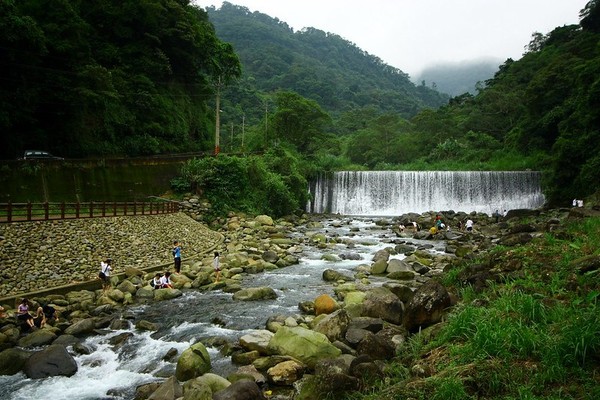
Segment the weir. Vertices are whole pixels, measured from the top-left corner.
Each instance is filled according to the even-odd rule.
[[[438,211],[449,210],[469,212],[475,211],[491,214],[496,211],[525,208],[530,209],[537,208],[543,205],[545,200],[541,188],[541,173],[536,171],[341,171],[322,176],[310,183],[311,199],[307,205],[307,211],[313,213],[338,213],[344,215],[383,216],[399,215],[410,212],[421,213],[429,211]]]

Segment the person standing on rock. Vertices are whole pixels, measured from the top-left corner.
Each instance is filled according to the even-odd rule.
[[[101,262],[101,269],[98,276],[103,282],[103,290],[107,290],[110,285],[110,274],[112,270],[111,264],[112,262],[111,258],[107,258],[105,261]]]
[[[220,267],[220,263],[219,254],[216,250],[214,253],[214,258],[212,264],[216,275],[215,282],[215,283],[219,282],[220,274],[221,270]]]
[[[172,252],[174,259],[174,263],[175,271],[176,273],[180,273],[181,265],[181,247],[178,241],[176,239],[173,243],[173,248]]]

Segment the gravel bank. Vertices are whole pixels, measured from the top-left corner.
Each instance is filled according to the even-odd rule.
[[[182,213],[175,214],[84,219],[16,223],[0,225],[0,262],[1,274],[0,297],[8,296],[72,283],[81,282],[96,278],[99,268],[100,261],[108,257],[112,258],[114,271],[118,273],[129,267],[143,268],[166,263],[172,261],[171,248],[174,239],[182,241],[182,255],[184,259],[213,246],[220,240],[220,235]]]

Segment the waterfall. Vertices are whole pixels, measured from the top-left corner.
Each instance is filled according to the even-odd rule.
[[[495,211],[524,208],[536,208],[543,205],[544,199],[540,184],[541,174],[535,171],[340,171],[328,176],[322,175],[310,184],[311,199],[307,205],[307,211],[314,213],[337,213],[345,215],[385,216],[398,215],[411,212],[420,213],[431,211],[451,210],[469,212],[475,211],[491,214]]]

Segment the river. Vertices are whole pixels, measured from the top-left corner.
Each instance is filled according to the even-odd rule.
[[[77,355],[78,372],[72,377],[57,377],[35,380],[29,379],[22,373],[12,376],[0,376],[0,399],[25,400],[50,397],[55,400],[129,399],[133,399],[136,387],[174,374],[177,356],[168,362],[162,359],[170,349],[176,349],[179,354],[195,342],[217,337],[235,342],[243,335],[255,329],[264,329],[267,319],[274,315],[300,315],[298,304],[303,301],[311,301],[324,292],[333,296],[333,285],[322,280],[322,272],[326,269],[333,269],[352,276],[354,268],[361,264],[370,264],[374,252],[389,246],[392,241],[400,239],[387,228],[379,227],[372,218],[347,218],[336,220],[332,219],[323,220],[324,227],[318,231],[326,232],[328,237],[337,237],[339,243],[324,250],[307,244],[300,255],[300,264],[244,277],[242,287],[268,286],[273,288],[279,296],[274,300],[244,302],[232,300],[232,294],[218,290],[209,292],[193,290],[184,291],[184,295],[173,300],[129,307],[122,312],[133,320],[143,319],[159,324],[160,328],[157,332],[139,331],[131,326],[127,329],[87,337],[83,344],[94,350],[88,355]],[[221,356],[218,347],[207,347],[211,358],[214,373],[225,377],[237,368],[228,357]],[[358,253],[362,259],[331,262],[320,260],[324,253]],[[443,252],[444,242],[422,242],[412,239],[401,239],[417,245],[435,245],[430,251]],[[132,335],[120,346],[111,344],[111,339],[124,334]],[[299,227],[291,234],[304,237],[310,229]],[[381,284],[384,279],[372,277],[371,281],[373,285]],[[391,258],[404,258],[402,254]]]

